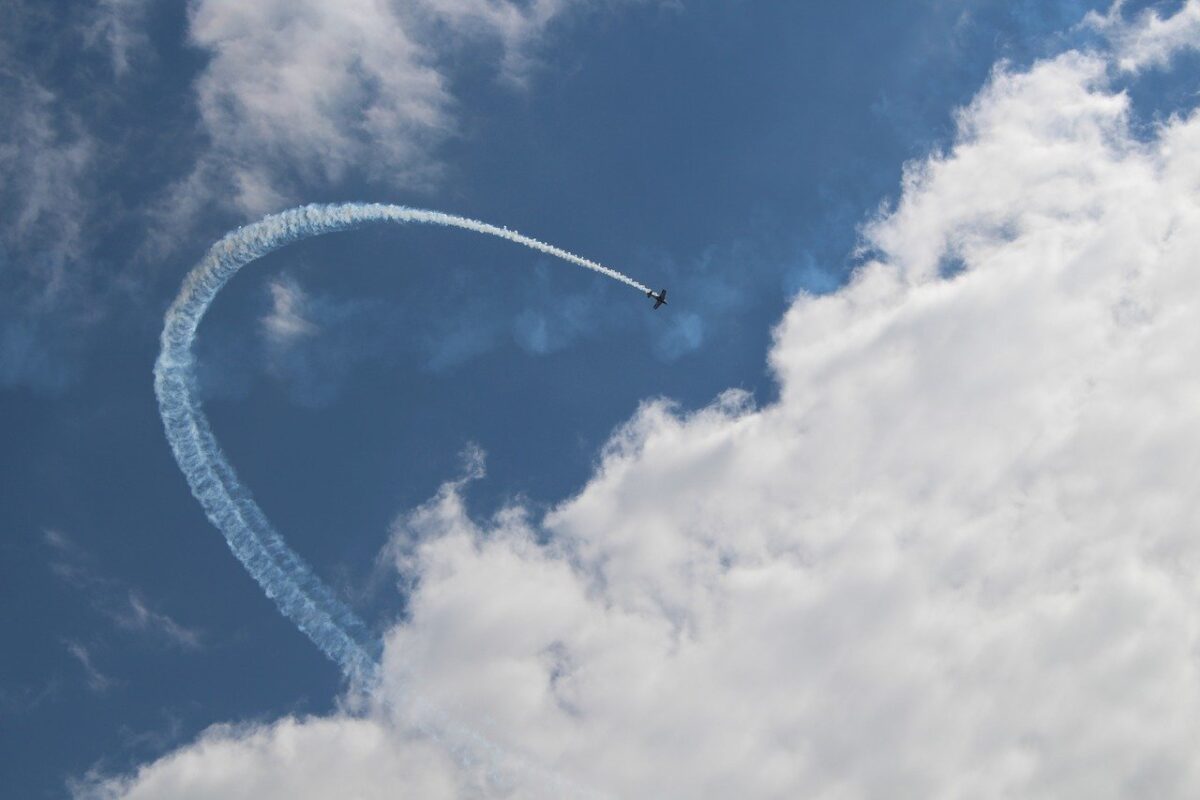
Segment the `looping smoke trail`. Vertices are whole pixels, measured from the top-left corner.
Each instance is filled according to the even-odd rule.
[[[166,434],[182,472],[211,522],[221,531],[235,555],[288,619],[292,620],[353,682],[374,683],[383,646],[377,636],[322,582],[272,527],[224,456],[208,424],[197,395],[192,347],[199,324],[219,290],[241,267],[293,241],[374,222],[421,223],[461,228],[502,238],[595,271],[647,293],[648,287],[614,270],[519,233],[471,219],[439,212],[382,204],[347,204],[339,205],[311,205],[278,213],[229,233],[213,245],[203,259],[187,276],[180,293],[168,310],[155,369],[155,389]]]

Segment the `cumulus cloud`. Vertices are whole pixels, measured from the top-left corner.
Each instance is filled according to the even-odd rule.
[[[1124,0],[1117,0],[1106,14],[1090,13],[1086,19],[1087,24],[1110,36],[1113,42],[1119,67],[1127,72],[1136,72],[1151,67],[1165,67],[1174,55],[1181,51],[1200,47],[1200,1],[1187,0],[1171,15],[1164,17],[1154,8],[1143,11],[1136,25],[1125,24],[1122,18]]]
[[[222,728],[127,778],[88,787],[123,797],[235,796],[247,774],[260,797],[315,797],[336,775],[338,795],[406,792],[409,780],[430,780],[429,790],[520,797],[563,796],[562,786],[511,761],[536,764],[570,784],[621,797],[1195,797],[1200,791],[1195,745],[1200,739],[1200,547],[1192,530],[1199,511],[1200,307],[1200,114],[1171,118],[1148,139],[1131,132],[1129,98],[1112,84],[1106,55],[1070,52],[1018,72],[1000,70],[960,116],[954,148],[907,168],[899,203],[864,226],[864,252],[874,254],[837,293],[798,296],[776,329],[769,361],[781,389],[778,401],[760,409],[737,391],[690,415],[652,400],[613,436],[590,483],[540,521],[516,506],[481,524],[467,515],[458,483],[399,521],[392,553],[409,594],[406,619],[388,632],[383,685],[369,711],[241,729]],[[479,763],[494,764],[504,778],[461,782]],[[328,770],[296,783],[288,768],[307,776],[306,757]]]
[[[190,216],[197,206],[215,197],[229,198],[235,209],[250,216],[274,209],[293,199],[297,185],[332,185],[353,174],[389,187],[422,188],[437,178],[441,168],[432,151],[455,130],[454,101],[442,62],[466,41],[499,40],[503,75],[522,76],[532,44],[545,27],[574,3],[569,0],[541,0],[532,4],[501,0],[423,0],[414,4],[375,0],[275,0],[251,4],[219,0],[194,0],[189,7],[189,35],[192,42],[211,56],[196,84],[199,117],[211,145],[193,172],[176,186],[177,214]]]
[[[441,74],[429,63],[430,56],[408,31],[398,11],[391,4],[367,0],[333,3],[317,0],[247,4],[214,0],[201,0],[190,5],[190,39],[212,55],[210,63],[196,84],[200,118],[212,141],[213,154],[203,168],[225,170],[237,205],[248,213],[259,213],[283,203],[279,175],[289,169],[310,180],[337,181],[353,166],[401,183],[428,177],[423,147],[446,130],[448,97]]]
[[[315,798],[345,797],[373,800],[407,797],[436,799],[462,797],[443,754],[426,742],[398,738],[392,729],[373,720],[338,717],[327,719],[284,719],[264,728],[220,726],[211,729],[196,743],[142,769],[129,780],[100,787],[83,782],[73,787],[77,795],[135,800],[170,797],[176,800],[199,800],[203,798],[256,799],[266,797]]]

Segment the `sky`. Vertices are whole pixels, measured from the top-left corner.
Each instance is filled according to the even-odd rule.
[[[0,776],[14,798],[487,797],[1195,797],[1200,795],[1200,539],[1200,381],[1197,377],[1200,225],[1200,0],[1116,3],[919,0],[819,4],[552,0],[12,2],[0,8],[0,420]],[[377,682],[349,681],[255,584],[192,495],[164,434],[153,378],[164,315],[188,272],[226,232],[299,204],[391,202],[505,225],[670,291],[659,312],[626,286],[513,244],[442,227],[375,225],[296,241],[251,263],[220,292],[198,332],[195,385],[222,451],[280,534],[383,646]]]

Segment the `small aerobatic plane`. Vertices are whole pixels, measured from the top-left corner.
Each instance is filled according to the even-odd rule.
[[[656,301],[652,310],[656,310],[661,306],[667,303],[666,297],[667,295],[667,291],[664,287],[657,295],[652,291],[648,291],[646,296]]]

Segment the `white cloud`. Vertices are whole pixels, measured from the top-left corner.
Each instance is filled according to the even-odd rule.
[[[1200,0],[1187,0],[1171,15],[1163,17],[1154,9],[1145,10],[1136,24],[1127,24],[1122,20],[1123,0],[1117,0],[1106,14],[1089,13],[1085,22],[1112,37],[1116,52],[1116,60],[1121,69],[1130,72],[1137,72],[1149,67],[1165,67],[1177,52],[1200,47]]]
[[[388,3],[371,0],[240,3],[223,0],[200,0],[190,6],[190,38],[213,57],[197,84],[200,115],[217,154],[230,167],[236,201],[245,211],[256,212],[281,203],[275,172],[290,168],[311,179],[339,180],[352,166],[402,183],[429,175],[423,157],[427,142],[440,136],[448,126],[448,98],[442,77],[429,62],[429,54],[412,38],[398,11]]]
[[[337,716],[327,719],[284,719],[264,728],[219,726],[209,730],[198,742],[140,770],[133,779],[99,788],[85,784],[74,787],[77,793],[95,797],[170,798],[177,800],[198,800],[202,798],[253,799],[268,797],[385,799],[404,797],[436,799],[461,797],[449,770],[444,767],[445,757],[428,743],[399,741],[394,732],[374,721]]]
[[[528,64],[528,49],[546,26],[572,4],[569,0],[540,0],[532,4],[495,0],[424,0],[415,4],[375,0],[272,0],[250,4],[223,0],[194,0],[190,5],[190,39],[212,57],[196,85],[199,115],[212,147],[175,191],[188,210],[214,196],[227,197],[241,213],[257,214],[292,201],[298,182],[335,184],[352,173],[391,187],[424,188],[442,171],[433,150],[455,130],[454,101],[441,62],[465,43],[489,39],[500,41],[503,73],[520,78]]]
[[[269,341],[284,346],[297,339],[313,336],[318,332],[318,327],[306,317],[307,296],[297,281],[288,277],[281,277],[271,282],[268,287],[271,295],[272,305],[271,311],[262,319],[262,326]]]
[[[1000,71],[962,114],[955,148],[907,169],[899,204],[864,227],[864,252],[875,254],[838,293],[798,297],[777,329],[770,362],[780,385],[780,401],[759,410],[734,391],[696,414],[680,415],[664,402],[650,402],[612,439],[591,482],[537,525],[518,507],[481,526],[466,516],[457,484],[401,521],[396,537],[397,566],[411,590],[407,619],[388,633],[381,709],[411,709],[414,697],[496,746],[580,785],[620,797],[1181,797],[1200,795],[1200,580],[1200,546],[1193,529],[1200,512],[1200,377],[1200,271],[1200,115],[1172,118],[1147,142],[1130,131],[1128,98],[1107,83],[1108,63],[1101,57],[1071,52],[1018,73]],[[128,797],[221,796],[208,776],[253,771],[259,797],[306,796],[277,764],[278,740],[314,758],[369,729],[388,759],[410,759],[440,717],[380,710],[243,731],[219,729],[113,790]],[[420,759],[448,787],[466,759],[494,763],[507,776],[479,790],[496,796],[563,796],[563,792],[480,746],[446,735],[456,758]],[[327,764],[363,796],[398,786],[408,771],[385,759],[375,783],[364,767]],[[949,281],[938,274],[949,261],[963,268]]]

